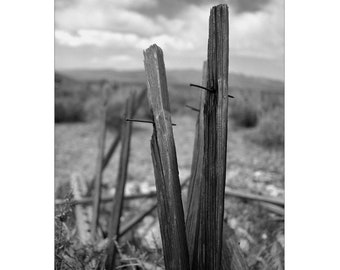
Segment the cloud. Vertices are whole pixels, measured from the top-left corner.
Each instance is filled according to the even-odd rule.
[[[133,10],[129,9],[133,2],[131,0],[127,1],[105,0],[80,0],[74,1],[73,5],[62,8],[56,9],[55,14],[55,18],[56,28],[65,30],[74,31],[81,29],[98,29],[115,31],[120,32],[130,32],[137,33],[141,35],[152,35],[161,33],[161,28],[149,18]],[[147,5],[145,4],[153,5],[155,1],[153,0],[144,0],[140,1],[136,1],[135,8],[142,4]]]
[[[56,25],[55,37],[57,46],[56,57],[60,54],[64,54],[64,62],[68,60],[65,54],[72,56],[71,49],[77,56],[81,50],[83,56],[76,58],[86,64],[100,66],[100,60],[104,66],[117,64],[119,68],[128,67],[142,67],[142,51],[154,43],[162,47],[166,60],[166,66],[170,68],[200,68],[207,55],[208,26],[210,9],[213,4],[225,1],[189,0],[184,1],[152,0],[127,1],[107,0],[57,0],[55,17]],[[264,59],[268,65],[274,63],[282,64],[284,53],[284,4],[282,0],[229,0],[230,46],[230,55],[231,61],[236,58],[243,63],[240,59]],[[93,54],[102,56],[95,59]],[[260,62],[252,60],[252,64]]]
[[[274,0],[261,11],[254,13],[244,13],[240,14],[232,12],[230,14],[230,47],[231,53],[246,56],[268,58],[274,58],[283,57],[284,51],[284,11],[283,2],[280,0]]]
[[[208,18],[211,5],[201,4],[208,2],[200,0],[196,2],[191,0],[182,1],[152,0],[140,0],[135,2],[131,0],[122,1],[112,0],[76,0],[73,5],[56,12],[56,20],[57,30],[56,37],[62,44],[75,47],[84,45],[107,46],[115,42],[127,46],[138,48],[145,47],[152,43],[156,43],[167,48],[177,49],[194,50],[197,55],[206,55],[206,42],[208,34]],[[284,29],[283,12],[283,0],[272,0],[268,4],[268,0],[230,0],[230,52],[242,56],[271,58],[283,55],[283,33]],[[173,7],[187,5],[177,13],[175,17],[162,16],[162,13],[154,12],[154,16],[149,17],[140,13],[137,9],[142,7],[154,10],[169,6],[172,2]],[[132,6],[135,10],[131,10]]]
[[[193,6],[198,7],[209,6],[209,7],[220,4],[228,4],[229,8],[235,13],[239,14],[248,12],[249,13],[254,13],[263,10],[272,0],[159,0],[152,5],[145,5],[131,6],[130,8],[136,10],[140,13],[149,17],[155,17],[160,15],[169,18],[173,18],[184,12],[188,7]]]
[[[100,47],[111,46],[122,47],[124,48],[129,47],[139,49],[141,50],[146,48],[152,44],[156,43],[160,46],[166,49],[184,50],[193,49],[193,44],[179,38],[166,35],[158,35],[151,38],[142,38],[135,34],[118,33],[100,30],[80,30],[73,34],[69,32],[61,30],[55,30],[55,36],[56,40],[62,45],[73,47],[86,46],[96,46]]]
[[[82,6],[80,5],[97,7],[101,5],[108,7],[111,6],[122,8],[127,8],[129,9],[143,7],[147,7],[149,8],[157,5],[159,1],[155,0],[137,0],[139,1],[131,0],[122,0],[124,1],[118,0],[55,0],[55,7],[58,9],[63,9],[72,6]]]
[[[266,5],[272,1],[270,0],[230,0],[230,5],[232,9],[233,9],[235,13],[243,13],[247,12],[251,13],[256,12],[263,10]]]

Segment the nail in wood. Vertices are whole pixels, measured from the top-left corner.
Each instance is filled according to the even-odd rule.
[[[215,92],[214,89],[210,89],[199,85],[193,84],[191,84],[189,85],[195,87],[200,88],[206,90],[210,92]],[[234,98],[234,96],[230,95],[227,96],[230,98]]]
[[[189,105],[185,105],[186,107],[194,111],[198,112],[201,111],[197,108],[193,107]]]
[[[131,119],[127,118],[126,121],[137,122],[145,123],[149,123],[154,124],[154,121],[149,120],[137,119]],[[176,124],[174,123],[171,124],[174,126],[176,126]]]

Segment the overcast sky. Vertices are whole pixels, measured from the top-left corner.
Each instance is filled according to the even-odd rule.
[[[284,79],[284,0],[231,0],[225,1],[203,0],[61,0],[55,0],[55,64],[57,70],[72,68],[110,68],[120,70],[143,69],[143,50],[155,43],[163,49],[167,69],[184,69],[188,68],[201,69],[202,61],[206,59],[207,51],[208,24],[210,8],[216,4],[225,2],[229,5],[230,39],[230,71],[256,76]]]

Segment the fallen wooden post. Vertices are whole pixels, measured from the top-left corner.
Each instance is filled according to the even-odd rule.
[[[91,238],[90,228],[91,216],[91,210],[89,206],[80,205],[76,205],[74,210],[75,214],[75,220],[76,224],[77,232],[80,242],[84,245],[88,244]],[[81,199],[83,195],[87,193],[85,180],[80,178],[80,176],[75,174],[72,174],[71,179],[71,187],[74,198],[75,199]]]
[[[101,192],[103,158],[105,146],[106,128],[106,115],[108,100],[108,89],[109,85],[105,83],[102,87],[102,102],[101,107],[100,131],[98,141],[98,152],[96,166],[96,176],[94,185],[95,191],[94,189],[93,202],[93,214],[91,228],[91,232],[92,240],[95,240],[97,232],[97,228],[99,217],[100,206]]]
[[[146,210],[132,219],[122,226],[122,228],[119,232],[119,235],[120,237],[126,233],[139,223],[147,216],[151,214],[157,207],[157,203],[158,202],[154,203]]]
[[[258,195],[230,189],[226,189],[225,194],[227,198],[232,197],[239,198],[245,200],[256,201],[263,202],[276,205],[280,207],[284,207],[284,200],[273,197]],[[128,195],[124,196],[124,200],[130,200],[141,199],[152,198],[156,197],[156,192],[151,192],[147,193],[144,193]],[[72,200],[72,205],[83,204],[81,205],[91,204],[93,200],[91,197],[84,197]],[[101,203],[106,203],[114,201],[114,196],[111,195],[101,196]],[[55,199],[55,205],[62,205],[68,203],[69,201],[65,199]]]
[[[263,202],[264,203],[260,203],[260,205],[269,211],[281,216],[284,216],[284,210],[283,208],[276,205],[274,205],[269,203]]]
[[[106,269],[110,270],[115,268],[115,264],[116,246],[113,240],[118,241],[119,237],[120,220],[122,212],[124,195],[124,191],[127,178],[127,174],[130,152],[130,146],[132,130],[132,123],[123,121],[122,124],[122,143],[120,159],[119,164],[118,174],[116,182],[116,187],[115,198],[109,221],[108,232],[109,244],[106,262]],[[131,117],[134,104],[135,94],[133,93],[127,101],[125,109],[125,117]]]
[[[226,189],[225,193],[227,196],[228,197],[235,197],[243,199],[248,200],[263,202],[275,205],[282,207],[284,207],[284,200],[273,197],[258,195],[235,190],[230,189]]]
[[[148,90],[148,96],[153,116],[154,124],[153,134],[151,140],[151,150],[154,169],[157,193],[158,211],[162,241],[164,260],[166,270],[189,270],[188,250],[186,238],[184,216],[176,153],[173,135],[169,99],[167,85],[166,74],[162,50],[156,45],[151,45],[144,53],[144,64],[146,73]]]
[[[156,197],[156,192],[150,192],[148,193],[142,193],[138,194],[126,195],[124,196],[124,200],[130,201],[129,200],[141,199],[152,198]],[[92,197],[83,197],[81,198],[72,200],[72,205],[82,205],[91,204],[93,201]],[[106,203],[113,202],[115,198],[115,196],[113,195],[106,195],[101,197],[101,203]],[[58,199],[55,201],[55,205],[62,205],[68,203],[68,201],[64,199]]]

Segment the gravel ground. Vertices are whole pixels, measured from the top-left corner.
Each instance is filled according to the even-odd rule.
[[[279,197],[283,197],[284,181],[284,151],[265,149],[243,138],[249,130],[233,128],[230,124],[228,136],[227,177],[227,185],[232,188]],[[75,172],[81,174],[88,182],[93,177],[97,152],[97,137],[98,123],[78,123],[76,124],[58,124],[55,128],[55,178],[56,188],[60,185],[69,181],[71,174]],[[128,178],[127,193],[132,186],[139,186],[141,190],[154,189],[154,179],[150,148],[150,140],[153,126],[141,123],[134,123],[128,172]],[[175,115],[172,120],[178,125],[173,129],[175,139],[180,177],[181,181],[190,175],[190,171],[194,140],[195,122],[194,114],[181,116]],[[118,147],[103,175],[103,182],[114,188],[119,160],[120,147]],[[106,141],[106,149],[117,135],[113,132],[107,132]]]

